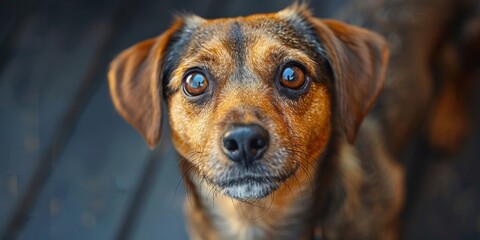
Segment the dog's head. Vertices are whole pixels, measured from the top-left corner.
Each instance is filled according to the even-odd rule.
[[[377,97],[383,84],[388,52],[384,39],[369,31],[335,21],[315,19],[304,7],[295,6],[273,14],[261,14],[244,17],[208,20],[195,16],[180,17],[170,28],[159,37],[141,42],[124,51],[113,61],[109,74],[110,89],[114,104],[121,115],[141,133],[152,148],[159,142],[162,113],[161,102],[164,98],[167,103],[173,141],[179,154],[189,162],[194,170],[210,184],[229,196],[242,200],[260,199],[294,178],[298,181],[315,172],[318,160],[329,140],[333,129],[337,129],[349,142],[353,144],[358,127]]]

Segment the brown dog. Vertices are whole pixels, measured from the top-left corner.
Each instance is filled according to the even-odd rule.
[[[386,41],[375,33],[337,21],[316,19],[302,6],[295,5],[277,13],[253,15],[246,17],[206,20],[196,16],[182,16],[161,36],[137,44],[126,50],[113,61],[109,74],[110,89],[114,104],[121,115],[141,133],[151,147],[157,146],[160,135],[162,114],[161,101],[166,99],[174,145],[182,158],[182,169],[191,197],[186,209],[191,239],[310,239],[315,236],[327,239],[391,239],[397,237],[397,223],[403,200],[403,171],[391,153],[400,151],[414,120],[407,119],[399,123],[394,107],[403,102],[402,96],[394,92],[396,79],[390,80],[387,89],[388,95],[383,96],[380,110],[368,114],[382,89],[387,68],[388,52]],[[416,111],[426,104],[424,97],[413,94],[422,105],[411,110]],[[391,132],[384,131],[396,125],[400,126]],[[412,119],[419,115],[413,111]]]

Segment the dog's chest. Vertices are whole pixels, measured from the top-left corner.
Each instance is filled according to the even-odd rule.
[[[218,234],[218,239],[296,239],[305,234],[307,224],[303,220],[311,203],[311,199],[306,197],[293,199],[288,205],[277,205],[273,204],[273,200],[268,198],[251,203],[240,202],[224,196],[220,193],[215,194],[211,194],[211,191],[202,191],[203,204],[205,212],[209,217],[215,230]],[[285,196],[274,196],[280,198]]]

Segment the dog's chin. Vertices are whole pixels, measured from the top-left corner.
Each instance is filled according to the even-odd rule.
[[[224,179],[221,181],[209,181],[210,183],[215,185],[221,192],[228,196],[241,201],[253,201],[261,199],[267,196],[272,193],[280,187],[284,182],[295,174],[297,168],[295,168],[290,171],[288,171],[281,175],[277,176],[269,176],[258,174],[254,175],[254,176],[247,174],[243,176],[239,176],[234,178]]]
[[[273,182],[267,183],[259,181],[251,180],[245,180],[243,181],[239,181],[233,184],[227,186],[221,187],[223,193],[228,196],[236,199],[242,201],[253,201],[258,200],[267,196],[273,192],[279,187],[281,183]]]

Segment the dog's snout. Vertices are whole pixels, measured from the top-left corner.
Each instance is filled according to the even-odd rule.
[[[255,124],[249,124],[247,125],[234,125],[228,130],[224,133],[223,138],[223,150],[230,160],[246,165],[256,160],[261,158],[266,151],[268,147],[269,143],[269,133],[264,128],[259,125]]]

